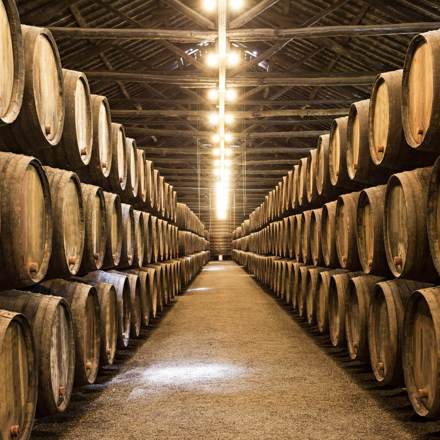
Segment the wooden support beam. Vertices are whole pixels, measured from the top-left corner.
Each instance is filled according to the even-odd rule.
[[[208,139],[212,136],[212,131],[197,131],[183,130],[161,129],[139,128],[140,127],[124,126],[127,132],[132,135],[158,136],[173,137],[192,137]],[[313,138],[328,133],[327,131],[310,130],[312,131],[299,131],[277,132],[267,132],[237,133],[233,133],[234,138],[238,140],[239,139],[275,138]]]
[[[260,118],[283,117],[300,117],[333,116],[343,116],[348,115],[349,108],[334,108],[326,109],[320,108],[312,109],[289,109],[257,111],[233,111],[227,112],[237,119],[251,119]],[[207,119],[212,112],[200,110],[152,109],[145,110],[112,110],[111,115],[115,118],[126,118],[130,119],[151,117],[174,118],[178,118],[182,117],[190,119]]]
[[[280,73],[252,72],[239,77],[232,78],[226,82],[229,87],[283,86],[310,86],[314,85],[331,86],[366,85],[371,85],[374,81],[376,77],[376,73],[367,72],[351,73],[337,73],[315,74],[299,73],[295,76],[291,74]],[[154,72],[118,72],[96,71],[86,71],[85,74],[91,79],[110,82],[117,81],[123,81],[158,84],[170,84],[193,88],[210,88],[216,86],[217,80],[213,77],[203,77],[199,75],[179,73]]]
[[[182,89],[185,93],[187,92],[196,98],[194,99],[171,99],[147,98],[132,96],[131,100],[116,98],[110,98],[110,102],[113,109],[116,106],[126,106],[136,102],[140,104],[148,104],[163,105],[167,107],[176,105],[185,106],[196,106],[203,105],[206,107],[213,108],[213,103],[203,98],[203,95],[199,95],[191,89],[184,88],[186,89]],[[291,100],[275,100],[270,98],[267,100],[241,100],[234,103],[228,103],[228,108],[234,107],[251,106],[283,106],[290,107],[295,106],[304,107],[320,105],[349,105],[356,99],[319,99],[303,100],[299,99]]]
[[[433,22],[418,22],[383,24],[359,25],[348,25],[284,28],[261,28],[232,30],[228,31],[228,37],[231,41],[240,42],[252,42],[276,40],[323,38],[346,37],[378,37],[388,35],[396,35],[415,34],[440,28],[440,21]],[[166,40],[178,43],[185,43],[212,42],[216,41],[217,36],[216,32],[194,30],[143,28],[85,28],[81,29],[70,27],[49,27],[56,38],[112,40],[124,39],[135,40]]]

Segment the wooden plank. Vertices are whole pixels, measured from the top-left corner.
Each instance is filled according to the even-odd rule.
[[[297,28],[261,28],[232,30],[228,31],[228,37],[231,41],[242,42],[252,42],[276,40],[345,37],[376,37],[388,35],[396,35],[415,34],[440,28],[440,21],[433,22],[417,22],[385,24],[324,26]],[[97,39],[102,40],[109,39],[160,40],[164,39],[179,43],[201,42],[205,41],[212,42],[218,37],[216,32],[194,30],[146,28],[142,29],[120,28],[93,28],[49,27],[55,37],[74,39]]]
[[[299,73],[295,76],[291,74],[279,73],[253,72],[245,75],[233,78],[226,82],[229,87],[283,86],[309,86],[313,85],[332,86],[363,85],[371,85],[374,81],[376,77],[376,73],[363,72],[357,73],[339,73],[311,74]],[[124,81],[159,84],[170,84],[195,88],[208,88],[215,87],[217,83],[216,78],[206,77],[192,74],[161,72],[156,71],[139,73],[135,72],[86,71],[87,78],[103,81]]]

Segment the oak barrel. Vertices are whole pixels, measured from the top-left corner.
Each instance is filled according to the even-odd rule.
[[[21,25],[24,51],[24,81],[23,104],[14,122],[0,129],[0,142],[2,146],[15,152],[20,152],[28,154],[36,154],[40,149],[55,147],[60,141],[63,131],[65,115],[65,108],[63,78],[59,53],[54,39],[50,31],[45,28]],[[5,100],[5,105],[13,106],[13,113],[17,112],[21,92],[17,89],[14,94]],[[18,32],[14,37],[13,47],[20,43]],[[11,100],[13,96],[18,100],[14,105]],[[22,67],[17,65],[19,75]]]
[[[428,189],[432,168],[428,167],[411,171],[404,172],[391,176],[388,182],[385,197],[384,220],[384,231],[386,256],[390,270],[395,277],[400,277],[430,281],[434,279],[436,273],[433,264],[429,249],[427,230],[427,217]]]
[[[310,245],[310,227],[312,211],[308,210],[303,212],[301,216],[301,256],[303,263],[308,264],[312,263],[312,259]]]
[[[53,227],[51,201],[49,184],[45,173],[39,161],[34,158],[10,153],[0,153],[0,194],[1,198],[0,213],[2,236],[0,246],[0,264],[2,269],[0,273],[0,285],[2,289],[13,287],[25,287],[41,281],[45,276],[47,272],[52,249],[52,233]]]
[[[384,243],[384,238],[383,225],[386,185],[382,185],[365,189],[360,193],[357,206],[356,221],[356,241],[359,260],[363,270],[367,274],[389,275],[389,270],[386,258]]]
[[[329,163],[329,145],[330,135],[326,134],[319,136],[317,145],[316,168],[316,187],[317,193],[321,200],[326,201],[334,199],[339,194],[338,188],[332,185],[330,178]]]
[[[328,269],[320,267],[310,267],[307,272],[306,293],[306,301],[305,299],[306,307],[306,316],[308,324],[312,325],[316,323],[317,303],[317,297],[319,292],[320,278],[319,273]]]
[[[81,273],[86,273],[92,271],[101,269],[104,259],[107,237],[107,226],[106,209],[104,193],[101,188],[91,185],[81,184],[83,198],[83,202],[85,222],[85,239],[84,252],[80,270]]]
[[[440,314],[439,287],[433,287],[418,290],[411,295],[406,308],[403,328],[402,349],[402,360],[405,384],[410,401],[415,411],[420,416],[438,420],[440,416],[440,409],[439,394],[440,390],[439,377],[439,348]]]
[[[147,239],[148,227],[148,218],[146,213],[137,210],[133,210],[134,224],[134,241],[135,245],[134,260],[134,267],[141,267],[144,265],[146,249],[145,248],[148,243]]]
[[[0,33],[1,37],[0,46],[0,53],[2,53],[2,74],[0,80],[0,124],[9,124],[15,121],[22,108],[25,80],[25,65],[23,39],[19,14],[15,0],[2,0],[0,7],[0,20],[1,24]]]
[[[72,317],[69,305],[63,298],[53,296],[15,290],[0,292],[0,308],[19,313],[23,313],[31,325],[37,363],[38,379],[38,393],[37,412],[40,416],[64,412],[69,405],[73,386],[75,369],[75,347]]]
[[[148,189],[145,170],[145,162],[146,158],[145,151],[138,148],[136,152],[137,158],[137,163],[138,187],[137,192],[138,198],[138,202],[139,206],[143,206],[147,203]]]
[[[46,281],[41,285],[49,290],[50,294],[63,297],[70,306],[72,315],[76,354],[75,357],[75,385],[80,385],[93,384],[96,379],[99,367],[101,346],[100,311],[98,295],[94,287],[85,283],[58,279]]]
[[[116,272],[106,272],[101,270],[99,271],[92,272],[83,277],[86,282],[91,281],[98,283],[105,283],[113,285],[116,291],[117,305],[117,326],[118,330],[117,335],[117,348],[122,349],[127,348],[129,343],[131,324],[131,298],[130,287],[128,277],[124,274],[120,274]]]
[[[139,179],[137,159],[137,148],[135,139],[127,137],[126,140],[126,150],[127,172],[127,182],[124,193],[125,199],[128,203],[136,201],[138,195]]]
[[[403,70],[402,87],[402,119],[406,142],[413,148],[425,151],[431,151],[438,155],[438,139],[440,132],[438,121],[440,117],[438,74],[440,66],[438,59],[439,51],[440,31],[436,30],[417,35],[411,41],[408,47]]]
[[[103,268],[111,268],[119,265],[121,256],[123,231],[122,210],[119,196],[111,193],[104,192],[106,214],[107,236]]]
[[[323,259],[326,266],[334,267],[338,265],[338,258],[336,250],[336,246],[335,237],[336,233],[335,229],[336,209],[337,202],[333,201],[325,204],[322,209],[321,224],[321,242]]]
[[[432,171],[428,189],[427,204],[427,228],[428,240],[430,251],[434,265],[438,273],[440,273],[440,190],[439,192],[440,184],[440,160],[437,160]]]
[[[2,403],[0,407],[0,439],[16,439],[25,440],[30,438],[37,402],[38,377],[37,373],[38,369],[31,329],[27,319],[21,314],[0,310],[0,370],[2,374],[0,381],[0,394],[2,398]]]
[[[345,269],[357,270],[360,266],[356,243],[356,214],[358,201],[360,192],[354,192],[352,193],[340,195],[337,200],[335,216],[335,234],[336,250],[340,266]]]
[[[126,137],[123,125],[111,122],[112,162],[108,178],[105,182],[105,189],[106,189],[120,195],[124,192],[127,184],[127,160]]]
[[[311,259],[314,265],[317,266],[323,265],[324,261],[322,253],[322,249],[321,240],[322,242],[321,233],[321,226],[322,212],[322,208],[312,210],[311,214],[310,227],[310,247]]]
[[[402,363],[401,356],[401,348],[403,331],[404,313],[407,302],[412,293],[416,290],[430,286],[429,284],[401,279],[396,279],[389,281],[384,281],[376,284],[373,295],[370,299],[370,304],[368,324],[368,337],[371,366],[375,377],[378,382],[383,385],[401,385],[403,381]]]
[[[52,276],[76,275],[80,268],[84,252],[85,224],[84,210],[81,186],[78,176],[74,173],[49,167],[44,167],[49,183],[51,196],[53,219],[53,245],[48,274]]]
[[[122,217],[122,227],[123,231],[122,236],[122,240],[121,257],[119,263],[119,267],[124,268],[130,267],[133,265],[135,257],[136,240],[135,233],[135,227],[134,214],[132,206],[127,204],[121,203]]]
[[[370,303],[370,299],[374,292],[375,285],[379,282],[384,281],[383,277],[371,275],[361,275],[356,277],[351,278],[349,282],[346,300],[345,331],[347,342],[347,346],[350,359],[354,360],[358,360],[362,362],[368,362],[369,358],[368,337],[368,316]]]

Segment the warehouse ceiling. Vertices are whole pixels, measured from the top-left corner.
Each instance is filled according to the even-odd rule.
[[[328,129],[333,118],[347,113],[351,102],[369,97],[371,83],[377,73],[402,68],[407,46],[413,34],[431,28],[440,21],[440,5],[439,1],[379,0],[334,0],[330,1],[264,0],[258,2],[247,0],[243,11],[230,16],[231,41],[244,54],[240,65],[228,73],[228,81],[237,88],[239,99],[231,108],[236,114],[232,183],[233,191],[231,215],[236,226],[263,201],[265,195],[317,141],[317,136]],[[110,101],[113,121],[124,123],[128,135],[135,138],[139,147],[144,148],[155,165],[178,192],[179,201],[185,202],[209,225],[213,182],[210,136],[212,132],[207,116],[216,107],[207,98],[207,88],[216,84],[217,70],[206,67],[205,55],[214,44],[216,26],[215,15],[204,13],[201,0],[94,0],[17,0],[22,23],[52,28],[60,51],[63,67],[83,71],[88,75],[93,93],[106,95]],[[70,33],[60,28],[82,28],[83,32]],[[329,26],[325,33],[316,34],[317,28]],[[373,29],[366,25],[383,25]],[[400,24],[396,26],[382,26],[390,23]],[[272,32],[282,28],[287,32]],[[114,32],[110,29],[127,30]]]

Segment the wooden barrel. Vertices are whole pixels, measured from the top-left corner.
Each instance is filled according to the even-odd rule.
[[[167,293],[166,288],[166,282],[165,275],[162,264],[151,264],[146,267],[154,269],[156,273],[157,287],[157,305],[156,316],[164,310],[166,302],[166,297],[165,297]],[[184,276],[188,274],[184,274]]]
[[[144,265],[150,264],[152,262],[153,258],[154,245],[153,240],[153,233],[152,218],[151,214],[144,212],[143,214],[146,230],[145,228],[144,243]]]
[[[0,46],[0,52],[3,54],[2,59],[2,75],[0,81],[0,124],[10,124],[15,121],[22,108],[23,97],[25,81],[25,64],[22,32],[21,27],[19,13],[16,6],[16,2],[12,0],[2,0],[0,15],[1,28],[0,33],[2,36]],[[25,434],[24,436],[19,438],[25,438]]]
[[[293,211],[294,210],[298,207],[298,200],[297,198],[299,181],[300,167],[299,165],[293,165],[292,189],[291,207]]]
[[[337,202],[333,201],[325,204],[322,209],[321,224],[321,242],[323,259],[326,266],[333,267],[338,266],[338,258],[336,250],[336,246],[335,237],[336,233],[335,230],[336,208]]]
[[[138,338],[140,335],[142,324],[142,302],[141,295],[142,295],[140,282],[139,277],[137,274],[127,271],[123,272],[114,270],[110,272],[121,275],[127,277],[129,283],[130,295],[130,304],[131,308],[130,321],[130,337],[134,338]]]
[[[334,186],[350,189],[356,189],[358,185],[350,179],[348,174],[346,158],[347,154],[347,129],[348,117],[341,117],[334,120],[332,123],[330,131],[329,148],[328,156],[329,160],[329,165],[330,183]]]
[[[388,181],[385,198],[384,225],[385,245],[386,255],[389,267],[394,276],[429,281],[433,279],[435,272],[429,250],[427,230],[427,205],[428,189],[432,168],[424,168],[392,175]]]
[[[50,294],[62,297],[66,300],[71,309],[73,325],[76,355],[75,356],[75,385],[79,386],[94,383],[97,376],[100,363],[101,340],[100,323],[100,311],[98,295],[94,287],[87,284],[59,279],[46,281],[40,285],[47,289]],[[37,285],[37,290],[41,287]]]
[[[137,163],[138,187],[137,191],[138,199],[138,203],[139,207],[144,206],[147,202],[148,191],[146,178],[145,167],[145,162],[146,158],[145,151],[138,148],[136,152],[137,158]]]
[[[63,69],[64,88],[65,100],[65,117],[63,133],[59,145],[55,148],[42,151],[42,156],[45,162],[49,165],[74,171],[84,168],[90,163],[92,153],[93,141],[93,122],[92,118],[89,83],[84,73],[66,69]]]
[[[302,257],[301,254],[302,250],[301,231],[301,214],[295,214],[293,220],[293,234],[295,238],[294,239],[294,248],[295,260],[298,261],[302,261]]]
[[[384,172],[384,170],[377,167],[372,160],[370,155],[368,131],[369,127],[368,123],[369,117],[370,100],[366,99],[352,104],[350,108],[347,125],[347,144],[346,159],[348,175],[350,179],[362,185],[369,185],[378,184],[386,182],[389,173]]]
[[[340,266],[345,269],[357,270],[360,266],[356,243],[356,214],[358,201],[360,192],[351,193],[340,195],[337,200],[335,216],[335,234],[336,250]]]
[[[306,176],[306,190],[307,200],[308,204],[316,206],[317,203],[319,203],[319,199],[317,191],[316,181],[317,169],[317,160],[318,150],[315,148],[310,150],[308,157],[307,155]]]
[[[136,240],[135,229],[135,225],[134,214],[132,206],[127,204],[121,203],[122,217],[122,241],[121,256],[119,264],[119,268],[127,268],[132,266],[134,262],[135,258]]]
[[[94,281],[89,279],[88,280],[78,277],[71,278],[76,281],[94,286],[98,296],[100,312],[100,333],[101,337],[100,362],[101,366],[112,365],[115,358],[117,344],[118,326],[118,315],[117,296],[115,288],[112,284]]]
[[[150,308],[151,318],[154,319],[157,317],[158,293],[159,295],[158,288],[157,270],[153,267],[149,266],[150,267],[143,267],[139,269],[147,274],[146,286],[148,294],[148,298],[150,299]]]
[[[127,137],[126,140],[126,150],[127,172],[127,181],[124,194],[127,202],[134,202],[137,200],[139,183],[139,179],[137,159],[137,147],[135,139]]]
[[[303,212],[301,216],[301,253],[302,261],[306,264],[310,264],[312,261],[310,243],[310,227],[312,211],[308,210]]]
[[[105,283],[113,285],[116,291],[117,303],[118,326],[117,341],[117,348],[122,349],[127,348],[129,343],[131,324],[131,294],[129,280],[127,275],[118,273],[114,271],[109,272],[101,271],[102,270],[88,273],[84,278],[86,282],[91,281],[99,283]]]
[[[2,230],[1,243],[0,264],[2,269],[0,273],[0,285],[2,289],[13,287],[25,287],[41,281],[45,276],[48,269],[52,246],[52,214],[49,184],[40,162],[34,158],[10,153],[0,153],[0,190],[2,202],[0,208],[1,230]]]
[[[146,250],[145,250],[147,231],[148,233],[148,218],[146,213],[137,210],[133,210],[134,222],[134,241],[135,245],[134,260],[134,267],[142,267],[144,264]]]
[[[74,173],[49,167],[44,167],[49,182],[51,197],[53,220],[53,240],[52,253],[50,261],[48,274],[53,277],[62,276],[76,275],[80,268],[84,250],[85,228],[85,222],[83,202],[81,186],[78,176]]]
[[[334,347],[342,348],[346,344],[345,326],[346,304],[348,293],[349,280],[354,277],[362,274],[362,272],[346,272],[342,273],[335,273],[331,275],[328,291],[328,320],[330,340]]]
[[[0,394],[2,398],[2,404],[0,412],[0,439],[29,439],[31,434],[37,402],[37,373],[38,369],[31,329],[27,320],[23,315],[6,311],[0,309],[0,371],[4,372],[4,376],[0,382]]]
[[[348,272],[346,270],[340,269],[329,269],[319,273],[319,284],[318,291],[316,299],[316,317],[317,325],[318,329],[321,334],[325,334],[329,332],[328,309],[328,304],[330,281],[331,277],[335,274]]]
[[[433,162],[431,154],[416,150],[408,146],[404,135],[402,123],[402,76],[403,70],[397,70],[379,74],[376,78],[372,91],[370,103],[369,122],[369,141],[370,155],[373,162],[381,167],[381,172],[385,174],[389,174],[387,169],[399,171],[406,170],[428,165]]]
[[[415,290],[431,286],[429,284],[401,279],[389,281],[384,281],[376,284],[373,296],[370,299],[370,304],[368,324],[368,341],[369,345],[370,361],[374,376],[380,384],[397,386],[402,384],[403,378],[401,355],[401,350],[404,315],[405,308],[409,298]]]
[[[158,226],[158,220],[156,216],[150,215],[151,224],[150,222],[151,229],[149,231],[149,235],[152,242],[152,262],[158,262],[159,260],[159,247]]]
[[[440,304],[439,299],[439,287],[433,287],[418,290],[411,295],[406,308],[403,328],[402,353],[402,360],[405,383],[408,395],[415,412],[420,416],[432,419],[438,419],[440,415],[439,392],[439,348],[438,337],[440,328],[439,317]]]
[[[165,250],[164,235],[164,222],[163,220],[158,218],[157,221],[157,231],[158,251],[159,261],[163,261],[164,259]]]
[[[150,287],[149,284],[150,283],[149,276],[149,272],[142,269],[137,268],[128,270],[125,272],[138,276],[139,280],[140,292],[141,316],[141,323],[142,327],[146,327],[150,324],[151,308]]]
[[[85,241],[84,252],[81,265],[80,272],[85,273],[92,271],[101,269],[103,264],[106,246],[107,234],[106,209],[104,193],[101,188],[91,185],[81,184],[82,191],[85,223]]]
[[[35,154],[43,148],[53,147],[59,144],[63,132],[65,113],[63,78],[59,53],[54,39],[50,31],[45,28],[21,25],[24,50],[24,85],[23,104],[15,120],[12,124],[2,127],[0,134],[2,146],[13,151],[29,154]],[[14,93],[5,99],[5,105],[15,113],[19,110],[21,92],[17,89]],[[17,64],[18,72],[10,72],[9,75],[20,75],[19,79],[14,77],[14,85],[21,87],[16,80],[23,81],[21,65]],[[13,46],[16,52],[20,43],[19,34],[15,32]],[[10,47],[4,55],[10,59]],[[8,1],[8,10],[12,11],[10,6]],[[12,99],[17,99],[16,103],[12,103]],[[10,83],[11,79],[6,82]]]
[[[440,215],[439,217],[440,209],[440,193],[439,189],[440,185],[440,160],[437,160],[433,168],[428,189],[427,204],[427,232],[430,251],[434,265],[438,273],[440,273]]]
[[[440,133],[440,129],[437,122],[440,116],[440,106],[438,101],[439,87],[436,80],[439,67],[438,57],[439,49],[440,32],[436,30],[420,34],[414,37],[408,47],[403,70],[402,87],[402,119],[406,142],[413,148],[424,151],[431,151],[438,154],[438,137]]]
[[[311,214],[310,225],[310,246],[311,260],[315,266],[321,266],[324,262],[322,253],[321,236],[321,228],[322,208],[312,210]]]
[[[386,185],[367,188],[361,192],[358,201],[356,217],[356,238],[358,257],[363,270],[367,274],[374,274],[385,275],[389,274],[385,251],[383,227],[384,209]]]
[[[300,158],[298,173],[297,199],[297,205],[304,208],[307,204],[307,157]]]
[[[72,319],[70,308],[66,301],[59,297],[15,290],[0,292],[0,308],[19,313],[23,313],[31,325],[37,363],[38,379],[38,392],[37,413],[43,416],[65,411],[70,402],[74,379],[75,365],[75,346]]]
[[[294,261],[289,260],[287,261],[286,262],[285,274],[284,287],[284,301],[287,305],[291,305],[292,301],[293,286],[294,280]]]
[[[297,299],[296,300],[297,311],[299,316],[306,319],[306,306],[308,282],[308,272],[310,268],[315,266],[303,265],[299,267],[298,278],[298,282],[296,292]]]
[[[288,171],[287,179],[287,183],[285,203],[285,210],[286,212],[290,212],[293,208],[292,204],[293,196],[293,168],[292,170]]]
[[[370,299],[373,295],[376,283],[383,281],[383,277],[371,275],[361,275],[350,279],[349,282],[346,300],[345,331],[347,342],[347,346],[350,359],[354,360],[358,360],[362,362],[368,362],[369,358],[368,337],[368,315],[370,303]]]
[[[121,195],[125,190],[127,183],[127,160],[126,137],[123,125],[111,122],[112,163],[109,176],[105,183],[105,188],[117,194]]]
[[[147,190],[147,204],[150,208],[154,207],[156,202],[154,181],[154,169],[153,162],[148,160],[145,160],[145,182]]]
[[[90,161],[87,167],[77,171],[81,180],[101,186],[106,186],[106,180],[110,173],[112,162],[111,124],[111,117],[109,104],[105,96],[95,95],[91,94],[90,99],[92,123],[92,129],[93,141],[91,150]]]
[[[338,189],[332,185],[330,178],[329,165],[329,145],[330,135],[319,135],[317,146],[316,165],[316,188],[317,194],[323,202],[334,199],[338,194]]]
[[[309,267],[307,274],[306,289],[305,293],[306,297],[305,299],[306,313],[307,322],[311,325],[316,323],[317,304],[317,300],[319,289],[320,282],[321,278],[320,279],[319,273],[328,269],[320,267]]]
[[[106,214],[107,234],[105,253],[103,268],[111,268],[119,265],[121,257],[122,248],[123,230],[122,209],[119,196],[112,193],[104,192]]]

